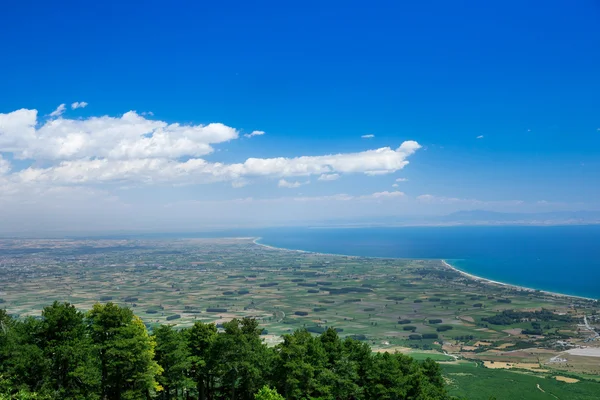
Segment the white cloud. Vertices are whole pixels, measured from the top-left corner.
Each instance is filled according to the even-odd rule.
[[[400,186],[396,183],[395,183],[391,185],[393,186],[392,187],[396,188]]]
[[[397,191],[388,192],[390,191],[384,191],[382,192],[377,192],[372,194],[371,197],[372,197],[376,199],[387,198],[394,198],[406,196],[403,192]]]
[[[261,136],[265,134],[265,132],[264,131],[256,130],[248,134],[243,135],[248,138],[256,136]]]
[[[136,184],[153,184],[157,183],[186,184],[209,183],[219,181],[236,181],[253,177],[280,178],[320,175],[323,180],[332,180],[342,174],[360,173],[371,175],[392,173],[405,167],[408,163],[407,158],[421,147],[416,141],[406,141],[395,150],[387,147],[361,152],[287,158],[249,158],[241,163],[209,162],[200,157],[213,152],[212,145],[229,141],[239,137],[237,129],[218,123],[211,123],[207,125],[184,125],[147,119],[132,110],[119,117],[104,116],[81,119],[60,118],[48,120],[38,126],[38,114],[36,110],[21,109],[7,114],[0,113],[0,152],[11,153],[15,159],[32,160],[35,166],[13,173],[12,179],[24,182],[43,182],[57,184],[131,183]]]
[[[406,178],[398,178],[394,181],[397,182],[405,182],[409,180]]]
[[[239,188],[247,186],[249,182],[245,180],[236,180],[238,181],[233,181],[231,184],[233,188]]]
[[[65,111],[66,110],[66,106],[63,102],[63,104],[60,104],[53,112],[48,115],[51,117],[58,117],[62,115]]]
[[[355,196],[343,193],[330,195],[316,196],[282,197],[270,198],[249,198],[228,200],[228,202],[237,202],[270,203],[283,203],[292,201],[295,202],[318,202],[339,201],[348,202],[350,201],[387,200],[404,197],[404,193],[395,191],[393,192],[386,192],[377,192],[369,194]]]
[[[347,201],[354,200],[356,197],[346,194],[333,194],[335,195],[318,196],[296,197],[291,200],[298,202],[308,202],[331,201]]]
[[[11,169],[11,165],[9,161],[4,159],[0,153],[0,176],[3,175],[7,174]],[[0,183],[1,185],[1,180]]]
[[[182,125],[177,123],[171,124],[162,121],[148,120],[132,111],[126,113],[120,117],[101,116],[84,119],[63,119],[49,120],[37,128],[37,110],[22,110],[0,115],[0,147],[2,151],[14,153],[15,157],[21,159],[48,160],[73,160],[89,158],[116,160],[155,158],[175,158],[187,156],[199,156],[208,154],[213,151],[211,144],[222,143],[239,137],[237,130],[219,123],[213,123],[206,125]]]
[[[293,158],[270,158],[266,159],[250,158],[243,163],[231,164],[216,162],[208,162],[200,158],[192,158],[185,161],[180,161],[162,157],[152,157],[121,159],[102,158],[90,159],[64,160],[53,166],[46,168],[31,167],[19,172],[19,177],[26,182],[41,181],[68,184],[123,182],[146,183],[174,183],[193,184],[232,180],[238,180],[245,177],[273,177],[277,178],[319,175],[335,173],[364,173],[368,175],[395,172],[408,164],[407,157],[420,147],[416,142],[405,142],[396,150],[384,148],[357,153],[351,153],[323,156],[305,156]],[[178,154],[175,149],[151,149],[166,154]],[[133,151],[119,154],[125,157]]]
[[[75,102],[71,104],[71,109],[75,110],[76,109],[81,108],[85,108],[88,104],[89,103],[82,101],[84,102]]]
[[[149,119],[133,111],[117,116],[98,116],[75,119],[60,117],[67,107],[63,105],[52,114],[57,118],[41,119],[37,110],[22,109],[7,113],[0,113],[0,156],[0,186],[0,202],[12,201],[17,208],[26,201],[38,204],[40,212],[54,206],[43,204],[52,197],[57,205],[61,200],[59,194],[78,193],[77,199],[83,198],[81,193],[98,193],[99,187],[103,189],[103,198],[108,198],[123,188],[129,189],[127,197],[135,198],[134,190],[144,185],[167,185],[171,187],[218,182],[227,182],[237,188],[265,179],[273,179],[282,187],[294,188],[309,183],[312,176],[322,181],[332,181],[344,174],[363,174],[372,175],[397,172],[408,164],[408,158],[421,147],[416,141],[406,141],[396,148],[385,147],[361,152],[290,157],[248,158],[236,164],[204,159],[205,155],[214,152],[213,145],[240,138],[238,129],[218,123],[203,125],[186,125]],[[374,197],[335,195],[336,199],[381,200],[387,194],[381,194]],[[8,215],[9,209],[5,208],[0,215]],[[259,130],[249,134],[257,137]],[[11,164],[10,159],[20,160]]]
[[[376,136],[373,134],[364,134],[366,135],[362,135],[361,138],[366,139],[373,138]]]
[[[332,181],[337,180],[340,176],[339,174],[335,173],[333,174],[323,174],[317,179],[320,181]]]
[[[278,183],[278,187],[285,188],[296,188],[305,184],[308,184],[309,182],[302,183],[298,181],[290,182],[284,179],[280,179]]]
[[[373,170],[371,171],[365,171],[365,174],[371,176],[384,175],[389,174],[394,172],[396,171],[390,170]]]
[[[475,138],[477,139],[481,139],[485,137],[482,135],[480,135]]]
[[[416,198],[419,202],[429,204],[453,204],[457,205],[480,206],[514,206],[523,204],[524,202],[520,200],[500,200],[486,201],[475,199],[458,198],[454,197],[434,196],[435,195],[426,194],[425,195],[421,195]]]

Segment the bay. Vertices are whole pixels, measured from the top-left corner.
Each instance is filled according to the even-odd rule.
[[[370,257],[427,259],[443,259],[462,271],[488,279],[525,287],[566,294],[600,299],[600,225],[595,225],[581,226],[464,226],[442,227],[346,228],[282,228],[256,231],[261,237],[259,243],[275,247],[325,253]]]

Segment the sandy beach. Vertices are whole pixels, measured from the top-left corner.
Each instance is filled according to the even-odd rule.
[[[477,276],[463,271],[453,266],[446,261],[442,259],[441,262],[444,266],[459,273],[467,278],[487,284],[503,286],[525,291],[534,292],[540,292],[552,296],[588,300],[595,301],[595,299],[580,296],[570,295],[560,293],[541,290],[500,282]],[[268,245],[258,242],[262,237],[254,238],[253,243],[260,246],[274,250],[293,251],[293,252],[317,254],[324,255],[340,256],[358,258],[379,258],[383,259],[391,257],[362,257],[342,254],[324,253],[314,252],[302,250],[283,248]]]
[[[595,299],[580,296],[570,295],[559,293],[541,290],[510,284],[502,282],[496,281],[470,274],[459,269],[453,266],[444,260],[441,260],[442,264],[448,268],[453,270],[470,279],[481,282],[494,285],[498,285],[513,288],[519,290],[527,291],[532,292],[540,292],[552,296],[572,298],[588,300],[594,301]]]

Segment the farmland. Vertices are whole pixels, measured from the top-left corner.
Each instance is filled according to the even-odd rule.
[[[470,279],[447,267],[439,260],[380,259],[327,255],[275,249],[255,244],[251,238],[231,239],[139,240],[0,240],[0,306],[18,317],[39,316],[42,308],[54,301],[67,301],[82,309],[90,309],[94,303],[110,301],[133,308],[151,330],[159,322],[189,327],[195,321],[222,323],[236,317],[255,317],[264,329],[263,338],[268,343],[277,343],[283,334],[302,327],[318,334],[328,327],[335,327],[340,335],[366,341],[379,351],[400,351],[412,354],[417,358],[431,357],[442,362],[457,359],[482,366],[476,372],[495,374],[496,379],[525,372],[541,379],[549,374],[581,377],[583,382],[546,381],[541,387],[572,388],[598,384],[591,381],[600,375],[600,358],[594,355],[600,343],[583,323],[584,315],[592,328],[598,325],[598,302],[497,285]],[[472,382],[461,378],[467,375],[448,375],[455,383],[457,393]],[[465,365],[452,363],[445,365],[447,374]]]

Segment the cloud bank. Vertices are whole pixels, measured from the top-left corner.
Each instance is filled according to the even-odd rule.
[[[357,174],[376,175],[397,172],[408,164],[407,158],[421,147],[416,141],[405,141],[396,149],[387,147],[359,152],[309,156],[262,158],[248,158],[242,163],[228,163],[207,160],[203,157],[215,152],[214,146],[238,139],[240,135],[237,129],[218,122],[201,125],[173,123],[148,118],[131,110],[118,117],[103,116],[80,119],[62,118],[66,108],[62,103],[49,119],[39,121],[37,110],[23,109],[0,115],[0,153],[9,153],[15,160],[32,160],[32,166],[10,173],[7,179],[14,184],[88,185],[103,184],[203,184],[223,181],[240,182],[248,178],[268,178],[275,179],[318,176],[323,180],[335,180],[342,174]],[[253,131],[250,136],[263,135],[264,131]],[[83,103],[77,103],[77,108],[81,108]],[[11,169],[5,165],[2,170]]]

